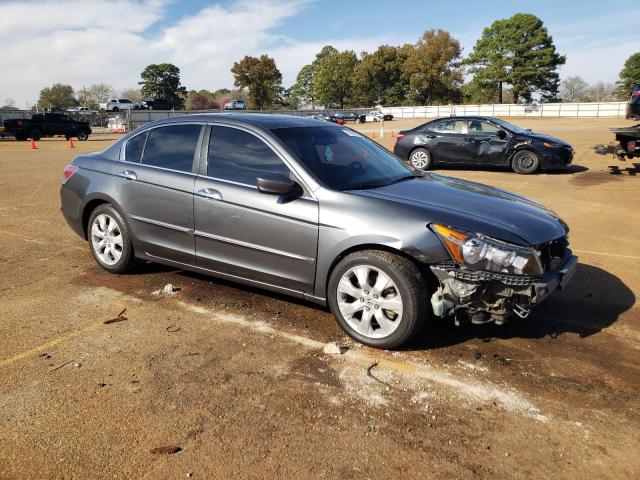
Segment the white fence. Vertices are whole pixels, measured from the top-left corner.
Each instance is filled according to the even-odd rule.
[[[473,115],[509,117],[625,117],[627,104],[623,102],[601,102],[599,103],[559,103],[521,104],[461,105],[388,107],[383,107],[381,111],[394,115],[394,118],[434,118],[455,115]]]

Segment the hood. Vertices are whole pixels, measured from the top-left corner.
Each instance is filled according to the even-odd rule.
[[[564,141],[552,136],[530,132],[526,134],[519,134],[515,137],[521,137],[527,139],[537,140],[543,142],[548,142],[562,145],[567,147],[571,147],[571,145]]]
[[[496,236],[496,230],[508,234],[496,237],[506,241],[513,241],[512,236],[519,237],[523,244],[538,245],[566,235],[568,229],[565,223],[552,212],[541,205],[517,195],[502,190],[477,183],[437,174],[427,174],[422,177],[374,189],[353,191],[354,194],[378,198],[424,208],[427,212],[426,220],[446,222],[453,217],[462,218],[464,225],[449,224],[453,227],[466,228],[491,236]],[[483,231],[483,226],[492,226],[491,231]]]

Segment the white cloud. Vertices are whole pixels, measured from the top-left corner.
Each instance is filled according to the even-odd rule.
[[[341,50],[352,49],[358,54],[363,50],[372,51],[384,43],[395,45],[416,41],[419,35],[403,31],[398,35],[340,38],[327,38],[320,41],[301,41],[278,34],[278,27],[304,10],[310,0],[239,0],[223,5],[216,0],[212,0],[212,4],[189,16],[173,20],[169,0],[94,0],[33,0],[27,3],[15,1],[0,3],[0,50],[2,61],[2,73],[0,77],[0,103],[11,97],[22,107],[35,102],[41,89],[56,82],[69,83],[76,89],[96,83],[107,83],[118,89],[136,87],[141,70],[150,63],[171,62],[181,69],[183,84],[190,89],[232,87],[233,80],[230,70],[234,62],[246,55],[268,54],[274,57],[283,77],[285,86],[293,83],[300,68],[311,61],[322,46],[330,44]],[[589,81],[613,81],[627,56],[638,48],[635,34],[627,41],[616,43],[611,39],[599,37],[583,24],[550,28],[561,53],[567,54],[568,59],[561,76],[579,74]],[[462,40],[467,55],[481,32],[481,25],[467,25],[468,30],[451,33]],[[577,38],[586,33],[596,43],[586,44],[584,38]]]
[[[83,2],[69,0],[33,2],[27,5],[15,2],[0,4],[0,41],[4,73],[0,77],[0,102],[11,96],[20,107],[36,101],[40,89],[55,82],[69,83],[75,88],[101,82],[110,84],[117,89],[135,86],[144,67],[151,63],[172,62],[181,68],[183,83],[190,89],[232,87],[231,65],[245,55],[263,53],[288,41],[272,32],[283,20],[299,12],[306,3],[302,1],[238,1],[225,8],[219,5],[204,8],[196,14],[179,20],[154,34],[148,34],[148,28],[160,20],[166,20],[166,2],[155,0],[142,1],[122,0],[115,2]]]

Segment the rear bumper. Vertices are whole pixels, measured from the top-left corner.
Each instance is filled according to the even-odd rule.
[[[394,154],[403,160],[406,161],[408,160],[409,152],[409,147],[405,146],[398,142],[394,145]]]

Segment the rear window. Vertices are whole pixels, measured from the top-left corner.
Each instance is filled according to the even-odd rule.
[[[197,147],[198,139],[202,128],[201,125],[195,125],[175,125],[155,128],[149,131],[148,137],[144,151],[142,163],[148,165],[186,172],[192,172],[193,162]]]
[[[148,133],[148,130],[128,140],[126,145],[125,152],[125,160],[129,162],[139,163],[143,152]]]

